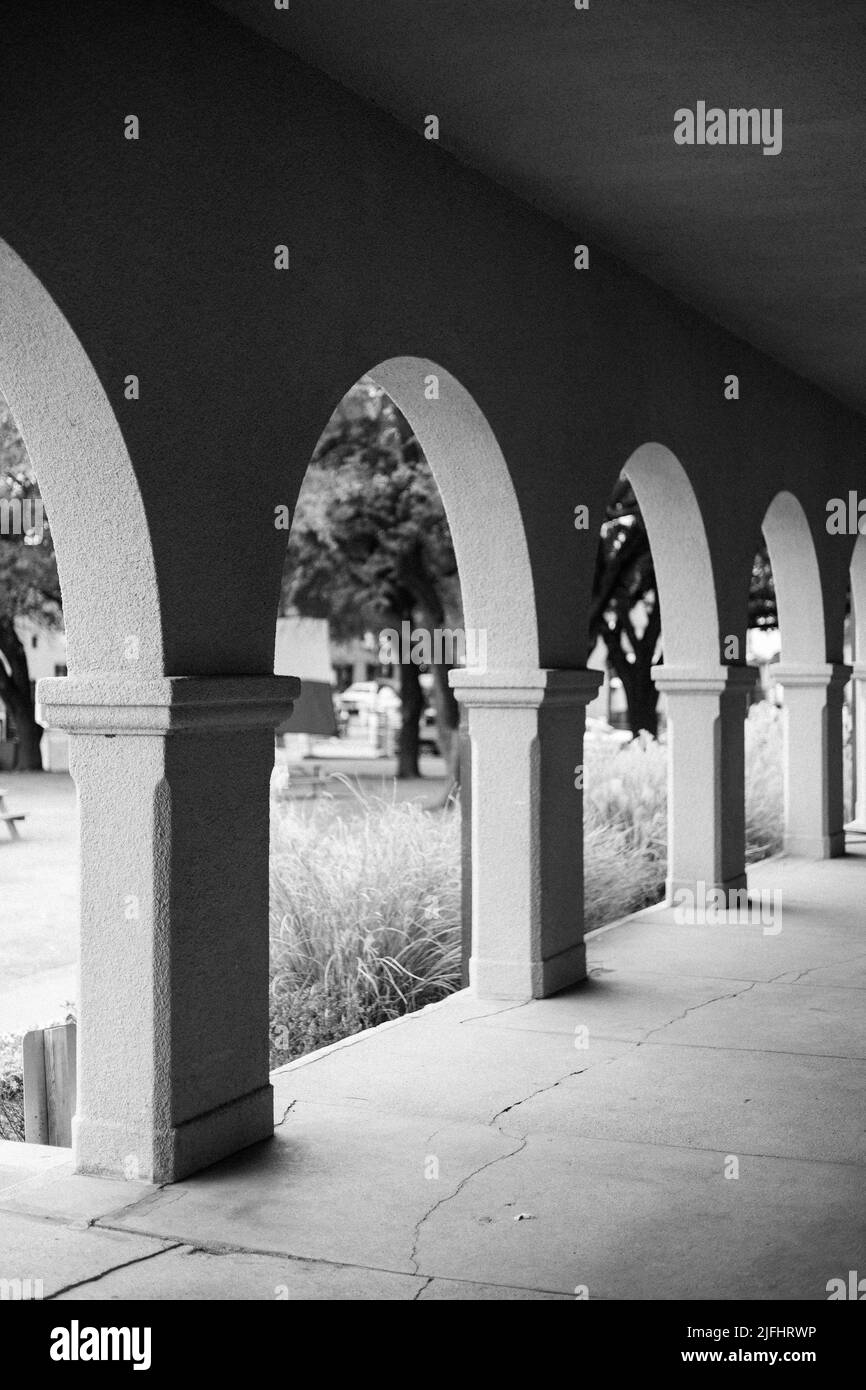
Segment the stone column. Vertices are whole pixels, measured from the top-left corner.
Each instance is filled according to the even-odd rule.
[[[721,666],[708,670],[660,665],[652,670],[657,687],[667,696],[668,790],[668,863],[666,893],[669,900],[679,889],[697,893],[699,883],[709,890],[734,891],[745,887],[745,803],[744,726],[749,694],[756,682],[757,670],[744,666]]]
[[[300,682],[287,677],[129,679],[85,676],[40,681],[39,694],[46,721],[70,734],[70,768],[78,789],[80,817],[81,921],[77,1113],[72,1124],[77,1171],[172,1182],[272,1133],[273,1122],[268,1051],[268,905],[269,783],[274,757],[273,726],[289,713]]]
[[[460,669],[450,675],[461,706],[467,710],[471,750],[471,859],[472,947],[469,980],[478,997],[512,999],[547,996],[586,977],[583,938],[583,740],[586,704],[597,694],[602,673],[585,670],[546,670],[482,672]]]
[[[815,858],[830,858],[844,854],[843,732],[842,716],[844,689],[852,668],[842,663],[812,665],[784,664],[774,667],[773,674],[784,689],[785,849],[787,853]]]

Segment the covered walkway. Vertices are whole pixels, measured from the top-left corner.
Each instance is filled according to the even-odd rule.
[[[551,999],[514,1004],[479,1001],[466,992],[423,1013],[336,1045],[274,1074],[276,1137],[167,1188],[73,1174],[67,1152],[7,1143],[0,1152],[0,1241],[10,1266],[45,1283],[45,1295],[74,1298],[377,1299],[826,1299],[828,1281],[863,1265],[866,1153],[861,1097],[866,1083],[866,948],[862,930],[866,853],[854,837],[844,860],[770,860],[749,873],[750,891],[776,904],[773,924],[702,925],[676,921],[672,907],[651,910],[589,938],[590,980]]]
[[[828,1281],[863,1267],[864,857],[851,828],[866,829],[866,443],[862,3],[748,0],[733,9],[667,0],[644,6],[378,0],[376,10],[343,1],[187,0],[46,0],[10,11],[3,34],[17,73],[4,95],[4,204],[0,227],[0,386],[39,480],[62,584],[69,673],[38,683],[45,722],[68,733],[80,824],[77,1092],[71,1156],[15,1145],[1,1155],[0,1278],[44,1280],[46,1294],[229,1297],[511,1297],[826,1299]],[[273,662],[287,533],[316,443],[347,389],[366,375],[400,407],[435,477],[454,544],[466,631],[484,635],[486,667],[453,671],[464,750],[462,866],[469,990],[443,1006],[269,1076],[269,804],[274,738],[302,687]],[[635,493],[652,555],[663,646],[653,677],[667,704],[667,907],[585,940],[584,717],[601,677],[587,666],[600,536],[621,478]],[[680,924],[675,903],[742,891],[746,874],[744,721],[756,674],[748,662],[751,577],[765,545],[775,583],[783,696],[784,858],[751,874],[782,913],[781,927]],[[778,117],[783,150],[678,143],[679,112],[704,100]]]

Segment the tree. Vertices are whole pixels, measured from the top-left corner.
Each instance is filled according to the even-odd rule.
[[[773,574],[766,545],[763,541],[754,559],[750,586],[748,627],[764,630],[775,630],[778,626],[778,617]]]
[[[26,651],[16,624],[29,619],[42,627],[56,628],[62,625],[61,597],[53,545],[33,470],[23,441],[4,399],[0,396],[0,697],[13,717],[18,743],[17,767],[22,770],[42,770],[40,743],[43,731],[37,721]]]
[[[661,615],[648,534],[632,487],[622,476],[614,489],[602,527],[596,565],[589,627],[591,651],[600,637],[605,641],[610,665],[622,682],[628,708],[629,725],[635,735],[643,729],[655,736],[658,728],[658,694],[651,676],[652,666],[660,659]],[[766,546],[762,543],[754,562],[750,585],[748,627],[774,629],[778,623],[772,572]]]
[[[633,490],[624,477],[617,482],[602,526],[595,571],[589,623],[590,652],[600,637],[604,640],[610,664],[622,683],[627,703],[630,729],[636,734],[643,729],[655,736],[658,729],[658,694],[650,673],[656,659],[661,635],[659,606],[648,536]]]
[[[453,547],[441,499],[416,437],[391,399],[366,378],[352,389],[333,415],[318,444],[299,496],[288,545],[280,610],[328,618],[334,635],[342,640],[408,624],[415,630],[460,625],[460,593]],[[418,776],[419,721],[424,705],[418,664],[408,660],[400,664],[401,725],[397,777]],[[453,781],[458,777],[458,705],[448,682],[449,662],[431,665],[440,739]]]

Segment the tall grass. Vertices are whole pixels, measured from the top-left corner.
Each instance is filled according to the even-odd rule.
[[[784,834],[783,811],[783,754],[782,713],[777,707],[765,700],[750,707],[745,727],[746,817],[746,864],[755,862],[782,851]]]
[[[459,818],[453,811],[429,812],[410,802],[396,804],[357,792],[352,814],[329,797],[311,807],[286,806],[273,810],[271,871],[271,1039],[273,1065],[441,998],[460,986],[460,863]],[[622,749],[590,740],[586,746],[584,811],[585,905],[587,929],[594,929],[662,899],[666,874],[667,800],[667,749],[644,736]],[[746,800],[747,858],[750,863],[782,849],[781,717],[774,707],[762,703],[751,709],[746,725]]]
[[[666,749],[644,735],[622,749],[588,740],[584,758],[584,830],[585,920],[589,931],[658,901],[663,894],[666,870],[666,845],[667,823],[666,796],[667,762]]]
[[[455,809],[429,813],[412,802],[397,803],[356,793],[363,813],[345,817],[329,797],[304,810],[287,805],[273,811],[271,866],[271,1056],[274,1065],[353,1032],[382,1023],[445,997],[460,986],[461,922],[460,883],[460,821]]]
[[[587,929],[598,927],[662,899],[667,862],[667,749],[644,735],[620,751],[588,742],[585,760],[585,872]],[[751,707],[745,724],[746,816],[746,861],[750,864],[781,851],[783,843],[782,725],[781,711],[766,701]]]
[[[0,1034],[0,1139],[23,1141],[25,1136],[21,1047],[23,1039],[21,1034]]]

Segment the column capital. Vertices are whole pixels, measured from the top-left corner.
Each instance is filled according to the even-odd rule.
[[[128,677],[111,674],[44,678],[38,682],[37,693],[47,725],[76,734],[152,736],[199,730],[234,730],[273,726],[286,717],[301,688],[298,678],[282,676],[195,677]]]
[[[508,707],[529,708],[548,707],[552,705],[585,706],[596,696],[604,678],[604,672],[595,670],[558,668],[540,669],[513,669],[484,672],[469,668],[456,668],[449,673],[449,682],[460,702],[471,707],[504,708]]]
[[[746,694],[754,688],[758,678],[757,667],[742,665],[720,665],[716,667],[688,667],[663,664],[653,667],[651,673],[657,688],[665,694],[721,694],[725,692]]]
[[[778,663],[769,668],[771,677],[783,685],[794,688],[827,688],[844,686],[851,677],[853,668],[844,663]]]

